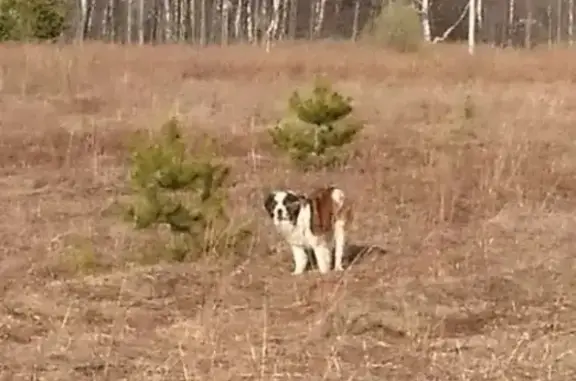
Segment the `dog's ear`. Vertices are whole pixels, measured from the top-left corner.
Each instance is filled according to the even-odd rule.
[[[294,213],[298,213],[298,212],[305,203],[306,201],[306,196],[301,194],[296,193],[291,191],[288,196],[284,201],[285,205],[289,212]]]
[[[273,209],[275,205],[274,194],[274,192],[270,191],[263,191],[264,205],[264,207],[267,212],[270,216],[273,216]]]
[[[304,195],[293,194],[297,197],[292,200],[288,201],[287,200],[287,204],[291,206],[300,205],[304,204],[307,201],[307,197]]]

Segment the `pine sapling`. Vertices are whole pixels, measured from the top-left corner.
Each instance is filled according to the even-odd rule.
[[[345,97],[333,90],[329,84],[317,81],[311,95],[303,98],[296,90],[288,101],[289,110],[291,118],[284,119],[269,131],[273,142],[280,150],[287,153],[292,160],[304,168],[317,167],[329,167],[345,161],[346,157],[344,147],[352,142],[357,134],[362,128],[362,124],[347,119],[353,110],[351,98]]]

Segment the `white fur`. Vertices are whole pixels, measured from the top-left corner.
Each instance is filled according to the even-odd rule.
[[[332,198],[334,201],[338,206],[342,206],[343,205],[345,196],[343,191],[339,189],[334,189],[332,192]]]
[[[293,274],[302,274],[308,263],[308,257],[306,253],[306,249],[313,249],[319,270],[322,274],[330,271],[332,255],[332,250],[334,250],[335,256],[335,263],[334,270],[339,271],[343,270],[342,262],[345,243],[345,220],[336,220],[331,233],[326,235],[320,236],[313,234],[310,224],[311,222],[311,208],[309,204],[302,205],[294,226],[288,219],[278,219],[278,212],[282,211],[283,216],[288,216],[284,200],[288,193],[284,191],[278,191],[273,195],[276,203],[273,215],[273,220],[277,229],[286,240],[291,247],[295,266]],[[344,201],[344,194],[341,190],[335,189],[332,195],[333,200],[339,205],[342,205]]]

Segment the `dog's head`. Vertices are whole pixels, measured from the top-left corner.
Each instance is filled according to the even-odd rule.
[[[282,222],[288,222],[295,224],[302,205],[306,201],[306,197],[295,193],[291,191],[273,191],[268,193],[265,199],[264,206],[267,212],[276,225]]]

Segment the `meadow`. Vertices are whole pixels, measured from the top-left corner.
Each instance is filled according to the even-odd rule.
[[[270,53],[256,47],[115,46],[95,43],[80,46],[3,45],[0,53],[0,380],[404,380],[408,381],[537,380],[563,381],[576,378],[576,274],[574,244],[576,237],[576,51],[567,49],[520,51],[479,47],[475,58],[467,55],[465,46],[439,46],[403,55],[358,45],[321,43],[275,46]],[[232,168],[227,211],[235,220],[255,223],[255,238],[249,251],[191,262],[142,263],[131,259],[147,248],[140,233],[109,211],[126,186],[127,141],[135,130],[157,128],[173,115],[184,123],[191,144],[199,130],[217,140],[217,152]],[[342,273],[291,275],[292,259],[287,246],[279,240],[263,209],[263,188],[288,187],[305,191],[327,183],[338,184],[355,202],[355,221],[348,234],[352,245],[371,247]],[[337,90],[354,98],[355,113],[366,125],[351,149],[357,155],[343,168],[302,173],[290,166],[273,148],[265,130],[283,116],[292,90],[308,88],[317,74],[330,79]]]

